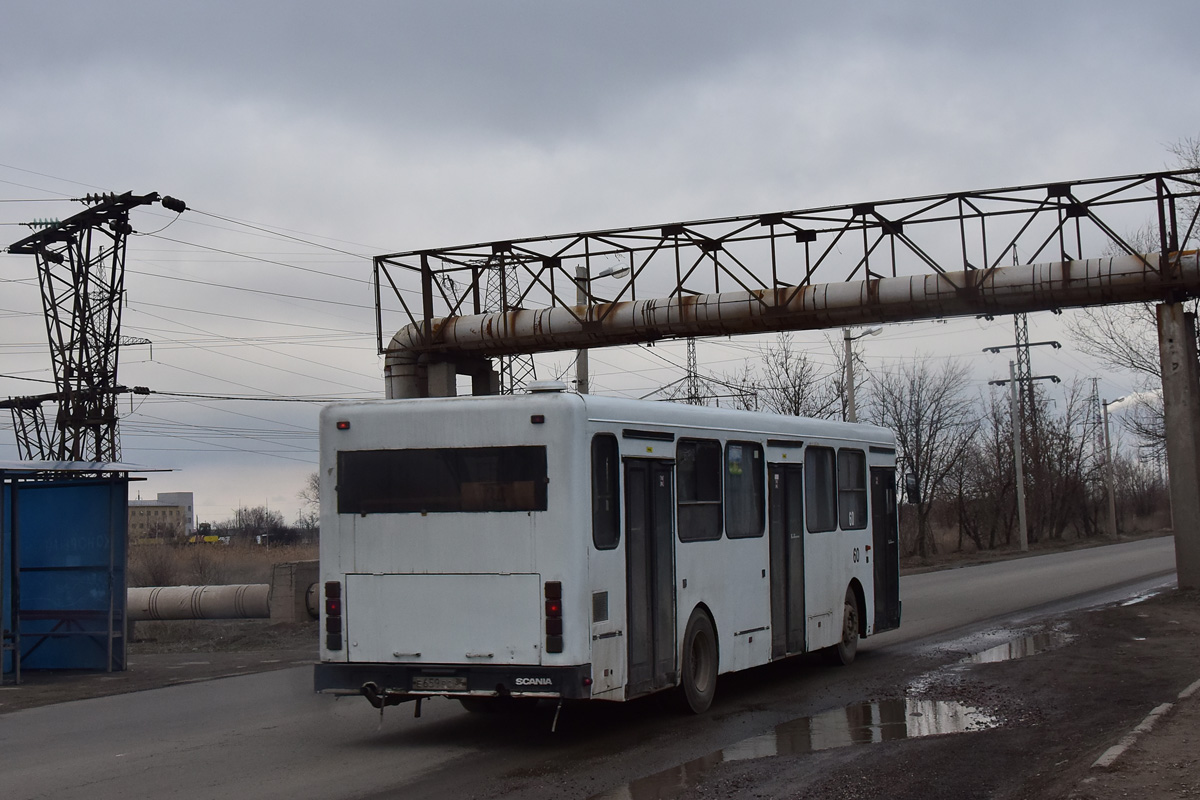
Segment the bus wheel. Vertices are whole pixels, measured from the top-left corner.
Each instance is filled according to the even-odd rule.
[[[852,589],[848,589],[845,597],[841,640],[832,650],[831,654],[835,663],[843,665],[849,665],[854,661],[859,641],[859,611],[856,597]]]
[[[708,616],[698,608],[692,614],[685,631],[682,652],[682,665],[681,687],[686,709],[696,714],[702,713],[710,707],[715,693],[718,669],[717,640],[713,626]]]

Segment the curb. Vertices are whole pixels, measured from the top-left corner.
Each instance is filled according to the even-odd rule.
[[[1115,745],[1106,750],[1090,767],[1095,768],[1107,768],[1112,766],[1129,748],[1133,746],[1142,735],[1149,733],[1160,720],[1175,707],[1176,703],[1163,703],[1155,708],[1134,728]],[[1200,678],[1179,693],[1176,702],[1186,700],[1200,690]]]

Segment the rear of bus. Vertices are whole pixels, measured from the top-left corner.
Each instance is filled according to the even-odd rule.
[[[314,677],[316,691],[365,697],[378,707],[431,696],[459,697],[478,704],[502,697],[584,698],[591,695],[586,584],[586,538],[572,534],[587,525],[588,509],[569,498],[587,496],[586,459],[577,466],[570,454],[582,446],[583,401],[575,394],[551,393],[510,396],[440,398],[337,404],[323,410],[320,425],[322,642]]]

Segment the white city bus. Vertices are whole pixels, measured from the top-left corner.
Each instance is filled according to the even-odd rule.
[[[825,648],[844,664],[853,659],[859,638],[899,626],[895,436],[879,427],[732,410],[574,394],[555,382],[527,394],[340,403],[325,408],[320,422],[322,638],[314,688],[325,693],[363,695],[377,707],[433,696],[455,697],[473,711],[505,698],[596,699],[622,701],[677,687],[680,699],[697,714],[711,704],[718,675]]]

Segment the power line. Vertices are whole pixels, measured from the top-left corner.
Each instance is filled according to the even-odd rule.
[[[310,297],[250,288],[233,286],[214,282],[126,269],[127,274],[134,274],[143,276],[226,289],[302,301],[360,309],[366,309],[374,312],[374,306]]]
[[[362,254],[343,250],[329,246],[270,230],[248,222],[225,217],[209,212],[191,209],[195,213],[245,227],[282,238],[329,250],[335,252],[371,261],[373,257]]]
[[[300,266],[286,262],[263,258],[244,253],[185,241],[155,234],[143,234],[148,237],[159,239],[199,249],[227,255],[237,256],[245,259],[270,264],[300,271],[362,284],[371,285],[371,281],[353,277]]]

